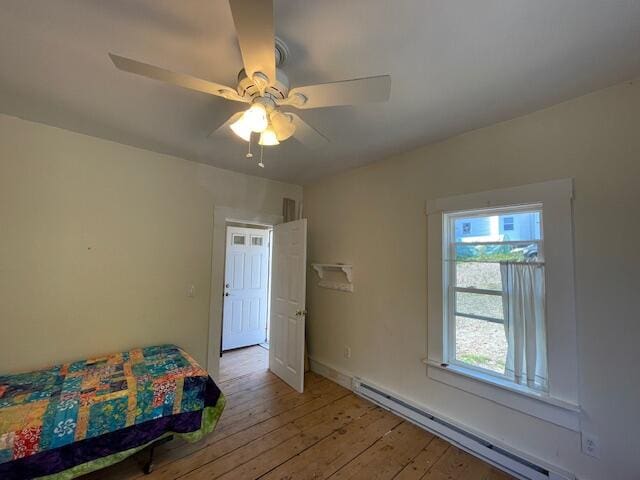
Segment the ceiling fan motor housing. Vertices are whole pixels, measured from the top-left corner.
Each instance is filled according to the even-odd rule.
[[[289,91],[289,81],[287,75],[280,69],[276,67],[276,79],[269,84],[264,90],[264,95],[279,100],[287,98]],[[255,98],[261,96],[260,89],[253,78],[249,78],[243,68],[238,75],[237,93],[241,96],[247,98]]]
[[[239,72],[237,90],[238,94],[244,97],[254,98],[261,96],[261,92],[264,88],[264,95],[272,98],[275,100],[282,100],[288,97],[289,89],[289,80],[286,74],[280,68],[276,68],[276,79],[269,79],[258,71],[257,78],[249,78],[244,69]],[[279,38],[275,36],[275,58],[277,67],[281,67],[285,63],[289,56],[289,50],[286,44]],[[265,83],[271,83],[262,89],[260,84],[264,77]]]

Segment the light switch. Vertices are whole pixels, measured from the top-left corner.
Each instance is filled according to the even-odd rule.
[[[191,297],[191,298],[195,297],[195,286],[196,285],[192,284],[188,286],[187,293],[187,297]]]

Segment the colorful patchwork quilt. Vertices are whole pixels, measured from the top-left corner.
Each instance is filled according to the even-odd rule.
[[[193,442],[213,430],[224,406],[224,398],[212,379],[187,353],[173,344],[138,349],[56,366],[43,370],[28,373],[0,376],[0,478],[4,480],[47,477],[53,479],[72,478],[125,458],[122,453],[132,454],[154,441],[169,434],[178,434]]]

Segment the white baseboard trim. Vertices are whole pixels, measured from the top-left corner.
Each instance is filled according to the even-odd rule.
[[[353,381],[352,383],[353,376],[349,374],[340,372],[324,363],[319,362],[311,357],[308,357],[311,371],[331,380],[340,385],[350,390],[353,390]]]
[[[369,382],[310,357],[310,366],[312,371],[331,380],[389,411],[444,439],[471,454],[522,480],[575,480],[575,476],[543,461],[512,449],[451,419],[432,411],[426,407]]]

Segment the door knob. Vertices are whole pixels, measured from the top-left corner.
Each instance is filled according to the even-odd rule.
[[[226,283],[225,286],[225,288],[230,288],[230,284],[228,283]]]
[[[230,293],[229,292],[225,292],[224,295],[226,297],[230,295]]]

